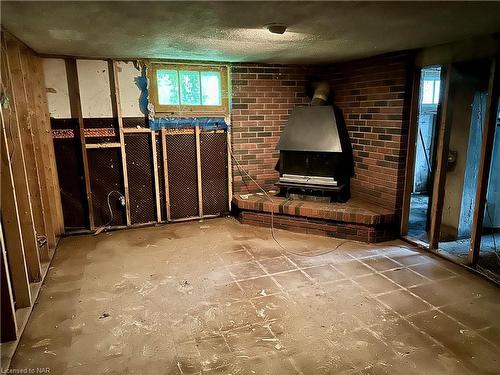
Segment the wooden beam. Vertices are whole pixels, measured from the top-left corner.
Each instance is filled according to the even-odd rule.
[[[96,143],[92,144],[86,143],[85,147],[88,149],[92,149],[111,148],[119,148],[121,147],[121,143],[117,142],[112,142],[114,143]]]
[[[25,76],[21,62],[21,53],[18,44],[8,44],[8,55],[10,66],[13,92],[16,99],[16,107],[18,115],[20,135],[25,158],[25,164],[33,217],[36,234],[36,238],[41,235],[46,238],[45,219],[43,215],[43,205],[41,195],[38,171],[32,130],[31,113],[27,99],[27,94]],[[40,258],[44,260],[48,260],[48,245],[46,242],[40,249]]]
[[[231,211],[232,197],[233,193],[232,168],[232,158],[231,156],[232,152],[231,137],[230,130],[228,127],[227,132],[227,157],[228,179],[228,204],[229,212]]]
[[[0,282],[2,287],[0,288],[1,296],[1,315],[0,342],[12,341],[17,339],[17,325],[14,302],[7,260],[3,235],[3,229],[0,221],[0,271],[1,275]]]
[[[164,183],[165,195],[165,201],[166,207],[167,221],[171,221],[170,199],[169,190],[168,168],[167,153],[168,152],[167,148],[167,144],[166,140],[167,132],[165,128],[161,128],[161,133],[162,148],[163,160]]]
[[[5,86],[7,96],[10,100],[9,106],[5,110],[4,115],[7,139],[6,140],[7,149],[9,153],[13,176],[20,222],[22,229],[22,236],[25,255],[28,268],[29,281],[41,281],[41,269],[36,236],[30,196],[25,164],[24,150],[20,132],[20,128],[17,110],[16,99],[12,86],[13,82],[13,76],[10,71],[9,57],[12,50],[9,51],[5,44],[2,52],[2,81]]]
[[[203,217],[203,199],[202,188],[201,161],[200,138],[200,127],[196,125],[195,130],[196,152],[197,174],[198,197],[199,215],[201,217]]]
[[[156,132],[151,130],[151,146],[152,154],[153,176],[154,180],[155,194],[156,212],[157,222],[161,222],[162,218],[161,217],[161,205],[159,184],[158,167],[157,157],[156,140]]]
[[[151,129],[147,128],[123,128],[123,132],[126,133],[150,133],[151,131]]]
[[[452,85],[453,66],[450,63],[447,67],[443,67],[441,71],[440,101],[441,105],[438,108],[439,127],[435,177],[432,195],[431,208],[431,224],[429,236],[429,247],[437,250],[440,236],[440,229],[442,217],[442,211],[444,200],[444,192],[447,170],[447,162],[449,147],[450,130],[453,110],[452,107],[454,92]]]
[[[58,234],[64,233],[64,221],[58,174],[51,126],[50,117],[46,92],[44,74],[41,59],[32,53],[32,62],[33,60],[36,76],[36,85],[35,89],[38,93],[41,120],[43,140],[47,151],[46,157],[47,167],[49,174],[50,182],[49,186],[55,208],[54,210],[54,225],[55,233]]]
[[[31,117],[32,121],[32,129],[38,172],[41,180],[40,185],[41,195],[45,222],[48,247],[53,249],[56,245],[57,224],[54,203],[53,195],[51,191],[52,177],[51,167],[48,160],[49,147],[47,139],[49,135],[45,133],[45,128],[43,116],[42,99],[46,94],[39,85],[39,79],[37,71],[36,62],[32,55],[23,54],[22,64],[23,70],[27,76],[26,81],[30,83],[27,89],[28,97],[28,102],[32,103],[33,116]]]
[[[481,238],[488,185],[493,149],[497,118],[500,87],[499,59],[497,58],[492,60],[491,66],[485,115],[483,128],[481,152],[478,173],[478,179],[475,200],[475,207],[473,215],[473,220],[471,238],[471,245],[468,258],[469,263],[475,266],[479,259],[481,243]]]
[[[414,67],[410,114],[410,118],[407,147],[406,164],[404,187],[404,192],[402,205],[401,234],[403,236],[407,235],[408,229],[408,223],[410,211],[410,206],[411,194],[413,190],[416,145],[418,130],[419,101],[420,97],[421,68]]]
[[[120,98],[120,92],[118,76],[117,61],[108,61],[108,65],[110,70],[110,84],[112,101],[116,116],[118,121],[119,139],[121,155],[121,160],[124,188],[124,192],[126,207],[126,219],[127,227],[131,225],[130,207],[129,192],[128,179],[127,164],[125,148],[121,103]]]
[[[7,149],[6,138],[6,131],[3,111],[1,111],[2,132],[1,137],[1,203],[1,220],[4,231],[4,236],[8,262],[11,273],[12,286],[16,308],[22,308],[31,306],[31,296],[22,238],[22,233],[18,211],[16,195],[12,173],[12,169],[10,157]]]
[[[89,217],[89,223],[91,231],[95,229],[94,213],[93,209],[91,188],[86,145],[83,119],[80,96],[76,59],[66,59],[66,69],[68,81],[68,89],[70,101],[70,105],[72,110],[72,117],[78,118],[79,124],[79,136],[81,147],[86,194]]]

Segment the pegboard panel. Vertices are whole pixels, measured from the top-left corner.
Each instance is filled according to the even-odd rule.
[[[164,177],[163,156],[164,158],[162,147],[162,132],[156,132],[156,142],[157,164],[157,169],[159,185],[160,205],[161,213],[161,217],[162,221],[167,221],[166,203],[165,194],[165,181]]]
[[[110,219],[110,214],[107,202],[107,198],[109,193],[114,190],[124,194],[120,149],[116,148],[108,149],[88,149],[87,153],[89,169],[89,174],[92,196],[92,200],[94,215],[94,222],[96,227],[104,225],[108,223]],[[125,208],[119,204],[119,194],[113,193],[110,197],[110,204],[113,212],[114,218],[110,225],[126,225]]]
[[[227,158],[227,136],[225,132],[220,132],[208,131],[200,133],[200,151],[202,183],[203,209],[204,215],[212,215],[228,213],[228,181]]]
[[[72,229],[80,229],[89,227],[88,218],[88,212],[83,173],[83,169],[80,140],[76,137],[70,138],[55,138],[53,142],[59,181],[60,192],[65,228]]]
[[[199,216],[198,205],[196,143],[194,129],[183,129],[178,132],[169,130],[166,137],[167,149],[169,195],[171,219],[178,219]]]
[[[130,214],[132,224],[152,222],[156,220],[155,216],[155,198],[152,160],[151,137],[149,133],[141,133],[133,134],[124,135],[127,168],[129,192]]]
[[[146,117],[123,117],[122,119],[123,127],[126,128],[148,128],[148,121]]]

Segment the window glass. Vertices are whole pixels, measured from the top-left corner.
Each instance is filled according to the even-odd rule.
[[[440,81],[438,80],[437,79],[434,83],[434,98],[433,102],[434,104],[438,104],[439,102],[439,97],[440,85]]]
[[[428,80],[424,80],[423,83],[422,100],[422,104],[433,104],[434,85],[434,81]]]
[[[157,76],[158,98],[159,104],[164,105],[179,105],[179,89],[178,72],[175,70],[168,70],[158,69],[157,72]]]
[[[179,71],[180,81],[180,89],[181,105],[200,105],[201,103],[200,80],[200,76],[199,72],[195,71]]]
[[[221,76],[219,72],[201,71],[201,85],[202,105],[217,106],[221,105]]]

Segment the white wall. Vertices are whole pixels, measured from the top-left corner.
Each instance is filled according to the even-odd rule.
[[[65,63],[64,59],[43,58],[43,65],[45,81],[45,85],[47,89],[47,99],[50,116],[54,118],[71,118],[71,110],[68,91],[68,86]]]
[[[107,61],[97,60],[77,60],[77,67],[81,101],[82,113],[84,118],[100,118],[105,117],[109,118],[113,117],[108,67]]]
[[[117,64],[118,80],[120,93],[120,97],[122,113],[122,117],[144,117],[144,114],[140,111],[139,100],[141,91],[136,84],[136,78],[141,76],[141,71],[135,68],[133,62],[118,62]]]

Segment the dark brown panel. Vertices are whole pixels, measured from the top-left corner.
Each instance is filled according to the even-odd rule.
[[[54,130],[59,129],[78,129],[79,124],[78,119],[79,118],[62,118],[54,119],[56,118],[51,118],[50,120],[51,124],[51,128]]]
[[[227,159],[227,142],[226,133],[204,132],[200,134],[200,148],[202,181],[203,211],[204,215],[211,215],[220,214],[228,212],[228,182]]]
[[[148,128],[148,121],[146,117],[123,117],[122,120],[124,129],[125,128],[138,128],[136,127],[144,128]]]
[[[84,228],[88,227],[88,213],[85,192],[80,141],[76,136],[72,138],[55,138],[53,141],[59,180],[61,198],[64,221],[65,228]]]
[[[89,169],[91,190],[92,194],[92,201],[94,212],[95,227],[104,225],[108,223],[110,219],[110,214],[107,202],[108,194],[112,191],[117,191],[123,194],[123,186],[121,172],[122,169],[120,151],[117,147],[112,149],[91,149],[87,150]],[[120,205],[119,198],[119,194],[113,192],[110,196],[110,203],[113,213],[114,218],[110,225],[125,225],[125,208]]]
[[[168,171],[171,218],[176,219],[190,217],[195,217],[199,215],[198,208],[197,178],[196,155],[196,144],[194,132],[191,134],[167,134],[167,149]]]
[[[144,133],[126,134],[124,139],[127,162],[127,168],[129,191],[130,215],[132,224],[152,222],[155,221],[155,203],[154,182],[152,172],[152,155],[150,134]]]

